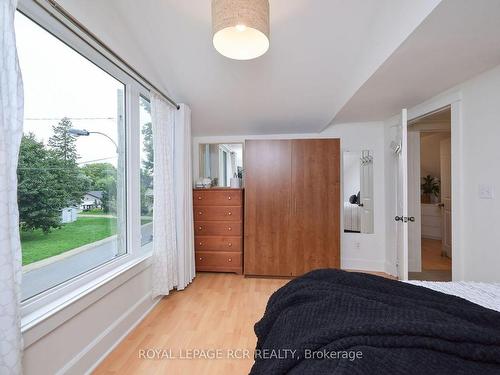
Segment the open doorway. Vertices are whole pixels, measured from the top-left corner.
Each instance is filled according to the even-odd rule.
[[[415,280],[440,281],[451,281],[452,277],[451,202],[451,109],[448,107],[426,115],[408,122],[408,198],[409,210],[415,213],[415,225],[409,227],[408,266],[408,278]]]

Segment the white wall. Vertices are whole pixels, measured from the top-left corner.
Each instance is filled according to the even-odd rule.
[[[342,151],[350,150],[351,151],[372,150],[374,155],[374,206],[375,226],[373,234],[343,233],[341,241],[341,267],[345,269],[353,269],[379,271],[385,271],[385,206],[384,183],[384,124],[380,122],[370,122],[366,123],[354,123],[333,125],[319,133],[260,135],[252,135],[193,137],[193,160],[199,160],[199,143],[233,143],[242,142],[246,139],[286,139],[309,138],[340,138]],[[193,176],[194,180],[198,179],[199,169],[198,162],[193,164]]]
[[[151,270],[150,261],[146,260],[59,311],[47,319],[23,332],[25,346],[23,362],[24,374],[31,375],[73,374],[79,375],[88,373],[143,317],[155,305],[158,300],[153,301],[151,297]]]
[[[409,110],[410,114],[422,114],[422,109],[437,109],[452,102],[452,164],[453,232],[453,280],[466,280],[492,282],[500,282],[500,215],[500,170],[498,166],[500,159],[500,65],[493,69],[483,73]],[[396,243],[394,227],[395,205],[395,176],[394,157],[388,147],[392,138],[391,127],[397,123],[397,117],[385,121],[385,156],[386,228],[386,271],[395,274],[396,250]],[[491,187],[494,191],[494,199],[479,199],[479,188],[482,184]]]
[[[450,137],[450,133],[429,133],[431,134],[422,133],[421,136],[420,146],[421,176],[424,177],[430,175],[437,178],[441,178],[440,165],[440,141]]]
[[[499,165],[500,159],[500,65],[494,69],[466,82],[461,86],[462,96],[462,143],[461,156],[463,168],[461,175],[462,193],[462,205],[463,225],[462,229],[464,269],[464,277],[468,280],[475,280],[500,282],[500,169]],[[490,185],[495,191],[494,199],[490,200],[479,199],[478,192],[480,184]]]

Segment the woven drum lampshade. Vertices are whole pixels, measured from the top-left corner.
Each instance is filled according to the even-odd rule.
[[[264,54],[269,48],[269,0],[212,0],[212,11],[213,43],[216,50],[223,55],[231,59],[244,60],[248,60],[256,58]]]

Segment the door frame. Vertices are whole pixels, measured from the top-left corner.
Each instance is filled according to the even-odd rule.
[[[421,216],[420,193],[420,184],[421,178],[420,167],[421,163],[420,156],[420,131],[411,129],[412,124],[408,123],[407,147],[408,147],[407,161],[408,171],[408,210],[409,215],[415,218],[415,221],[408,224],[408,272],[421,272],[422,268],[421,255]]]
[[[453,209],[452,214],[452,247],[453,251],[452,264],[452,280],[457,281],[464,280],[464,257],[462,232],[463,224],[462,205],[459,203],[463,201],[463,194],[460,174],[463,164],[461,148],[463,136],[462,133],[462,91],[452,91],[431,99],[408,110],[408,120],[413,121],[428,114],[439,111],[446,107],[450,107],[451,111],[451,163],[452,205]]]

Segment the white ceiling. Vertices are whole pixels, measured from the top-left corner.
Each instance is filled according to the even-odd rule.
[[[362,121],[384,120],[400,112],[401,108],[410,108],[482,72],[500,64],[500,0],[443,0],[435,9],[350,100],[336,116],[335,123]]]
[[[335,115],[361,86],[428,15],[441,0],[270,0],[271,12],[271,48],[263,57],[252,61],[234,61],[219,55],[212,46],[210,0],[84,0],[58,0],[61,4],[146,76],[165,89],[178,101],[188,103],[193,111],[193,135],[265,134],[319,131],[331,122]]]

